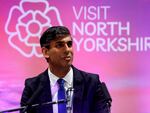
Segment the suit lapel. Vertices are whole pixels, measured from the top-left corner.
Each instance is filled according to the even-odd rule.
[[[74,94],[73,105],[73,109],[74,113],[79,113],[83,111],[81,111],[82,107],[82,105],[83,99],[82,101],[83,97],[84,85],[83,78],[80,72],[79,73],[79,69],[78,71],[74,66],[73,69],[73,80]]]
[[[48,70],[47,70],[43,74],[41,78],[40,82],[42,82],[43,85],[45,86],[43,87],[43,91],[41,96],[42,98],[41,98],[41,102],[51,102],[52,101],[52,97],[51,98],[50,81],[48,76]],[[47,108],[45,109],[46,111],[52,111],[52,106],[51,105],[50,106],[49,105],[47,107],[45,106],[45,108]],[[47,110],[46,109],[47,109]]]

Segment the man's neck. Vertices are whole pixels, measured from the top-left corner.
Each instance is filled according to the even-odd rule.
[[[65,67],[61,68],[63,67],[59,68],[54,67],[56,68],[50,67],[49,67],[52,73],[58,77],[61,78],[65,77],[68,72],[69,72],[70,68],[70,67],[65,68],[67,67],[63,68]]]

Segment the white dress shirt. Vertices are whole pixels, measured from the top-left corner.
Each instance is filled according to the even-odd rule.
[[[56,101],[59,99],[57,98],[59,86],[57,82],[57,81],[59,78],[51,72],[49,68],[48,69],[48,73],[50,81],[51,91],[52,101]],[[68,88],[73,87],[73,71],[71,67],[70,70],[66,75],[64,78],[61,78],[65,80],[64,87],[67,92],[67,90]],[[53,113],[58,113],[58,104],[53,104]]]

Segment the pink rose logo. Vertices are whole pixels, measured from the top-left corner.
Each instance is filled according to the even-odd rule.
[[[10,45],[24,56],[26,57],[30,57],[34,56],[34,55],[38,57],[42,57],[42,55],[40,49],[39,39],[43,31],[49,27],[53,25],[63,25],[61,20],[59,12],[57,8],[53,6],[49,6],[49,4],[47,1],[43,0],[37,0],[33,1],[29,0],[22,0],[19,5],[20,6],[13,6],[10,11],[6,23],[5,28],[5,32],[9,35],[8,37],[8,41]]]

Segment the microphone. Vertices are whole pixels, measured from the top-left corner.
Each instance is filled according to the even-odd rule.
[[[109,108],[111,107],[112,98],[111,97],[105,83],[103,81],[101,85],[101,86],[104,98],[106,103]]]
[[[44,86],[41,82],[41,86],[40,84],[39,86],[35,92],[27,102],[28,103],[24,106],[19,107],[17,108],[9,109],[1,111],[0,112],[1,113],[12,112],[16,111],[20,111],[20,113],[27,113],[27,110],[33,108],[41,106],[49,105],[63,103],[67,103],[68,101],[69,104],[67,105],[73,106],[71,105],[72,101],[70,104],[69,101],[70,100],[72,100],[69,98],[73,98],[70,96],[72,95],[70,91],[73,91],[69,89],[67,98],[69,99],[63,99],[55,101],[51,101],[40,103],[33,104],[33,103],[37,97],[38,97]],[[69,113],[71,113],[70,111]]]
[[[73,93],[74,89],[71,87],[69,88],[68,89],[66,93],[67,95],[67,113],[71,113],[73,105]]]
[[[30,104],[30,106],[28,105],[27,106],[22,106],[23,107],[13,108],[13,109],[7,109],[7,110],[0,111],[0,113],[6,113],[7,112],[21,111],[20,113],[24,113],[25,112],[26,113],[26,110],[29,109],[29,108],[26,107],[31,107],[31,108],[34,108],[34,107],[45,106],[45,105],[59,104],[59,103],[67,103],[67,100],[66,99],[57,100],[57,101],[50,101],[51,102],[37,103],[37,104]],[[21,111],[22,109],[23,111]],[[25,109],[25,110],[24,110]]]

